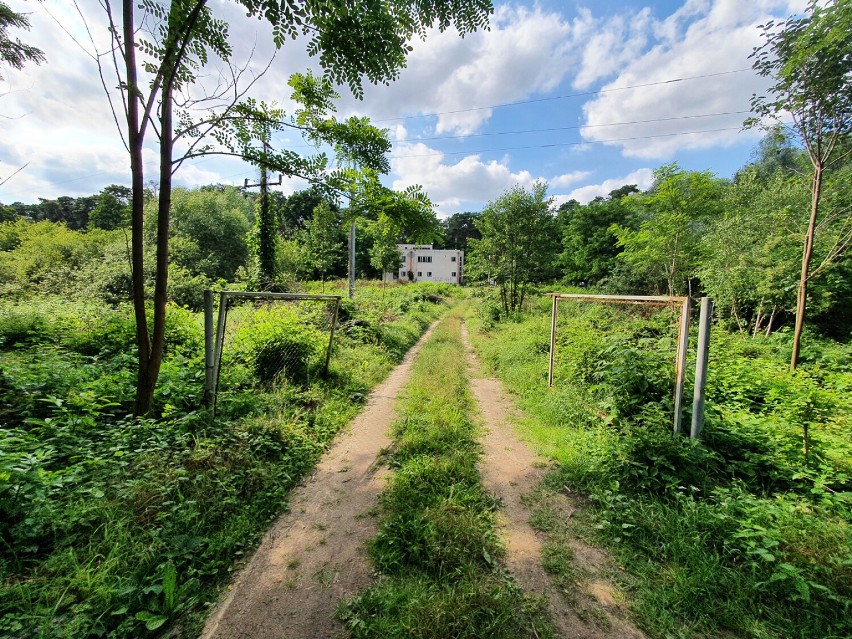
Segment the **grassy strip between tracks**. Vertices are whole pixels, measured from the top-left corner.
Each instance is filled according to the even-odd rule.
[[[338,610],[352,637],[460,638],[489,637],[495,639],[553,636],[541,600],[523,595],[500,562],[504,551],[494,529],[495,500],[484,491],[476,465],[481,455],[473,398],[469,393],[458,309],[438,327],[414,363],[412,378],[403,395],[393,433],[395,442],[389,461],[395,472],[381,498],[380,531],[370,544],[370,553],[380,576],[377,583]]]

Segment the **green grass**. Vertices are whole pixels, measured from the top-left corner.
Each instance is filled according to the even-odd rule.
[[[474,403],[468,389],[458,313],[443,321],[415,360],[411,379],[404,392],[394,430],[395,445],[388,462],[395,471],[381,499],[381,529],[370,545],[370,553],[380,577],[378,583],[339,609],[351,637],[414,638],[513,638],[553,636],[541,600],[524,596],[508,576],[500,561],[504,551],[494,529],[495,502],[482,486],[476,465],[480,457],[479,430],[473,419]]]
[[[547,481],[551,487],[569,486],[588,495],[590,507],[572,516],[570,532],[607,546],[620,566],[624,565],[635,615],[651,637],[735,637],[820,639],[852,636],[852,441],[850,437],[852,357],[851,347],[811,337],[801,370],[793,375],[787,369],[789,335],[758,339],[714,329],[708,386],[708,417],[702,444],[670,436],[671,401],[658,380],[670,379],[669,343],[658,322],[613,309],[560,307],[564,331],[558,345],[557,387],[547,388],[549,320],[545,303],[508,321],[496,322],[486,312],[470,320],[474,345],[485,361],[515,395],[524,415],[518,427],[521,436],[559,464]],[[563,572],[557,541],[546,559],[557,575]],[[810,425],[810,454],[802,455],[803,423]],[[536,513],[538,526],[552,526],[546,512]]]
[[[224,383],[215,422],[200,407],[203,376],[197,317],[179,309],[170,309],[170,353],[163,367],[152,419],[134,420],[128,417],[133,396],[132,322],[126,311],[34,301],[0,311],[0,637],[155,637],[168,629],[177,636],[196,636],[218,589],[229,579],[235,562],[256,545],[271,521],[286,508],[288,492],[323,453],[341,427],[359,411],[370,388],[387,375],[403,353],[447,306],[431,301],[413,303],[404,314],[397,309],[401,301],[422,294],[417,285],[384,292],[385,307],[378,307],[365,285],[349,314],[379,336],[375,340],[341,330],[328,379],[314,379],[310,386],[283,381],[273,386],[243,375],[235,385]],[[390,307],[397,313],[382,326],[376,325]],[[384,331],[394,336],[389,345],[383,342]]]

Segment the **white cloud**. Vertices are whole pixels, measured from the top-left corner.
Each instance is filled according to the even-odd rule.
[[[549,185],[552,187],[566,187],[590,176],[592,172],[586,171],[576,171],[554,177],[549,180]]]
[[[598,196],[605,197],[612,191],[625,185],[634,184],[641,190],[646,190],[653,184],[653,170],[649,168],[640,168],[623,177],[608,179],[599,184],[587,185],[576,189],[566,195],[560,195],[554,196],[554,203],[557,207],[561,203],[574,199],[584,204],[589,202]]]
[[[465,134],[473,132],[492,115],[492,108],[478,109],[473,107],[508,103],[553,90],[576,64],[579,49],[576,45],[586,28],[583,17],[568,21],[558,14],[547,12],[538,7],[532,9],[498,4],[488,31],[479,31],[460,38],[454,28],[443,32],[430,30],[425,41],[415,40],[412,44],[414,49],[399,79],[388,86],[366,87],[363,104],[344,96],[342,112],[367,113],[380,124],[387,126],[389,120],[403,116],[440,113],[434,130],[438,133],[451,132]]]
[[[528,188],[537,180],[529,171],[512,172],[505,161],[483,161],[479,155],[466,156],[455,162],[447,161],[445,155],[421,143],[411,143],[397,146],[397,157],[391,160],[392,172],[395,176],[391,187],[400,190],[414,184],[420,184],[428,194],[437,208],[440,217],[445,217],[464,209],[466,205],[481,206],[485,201],[495,199],[516,184]]]
[[[748,111],[752,94],[764,91],[769,82],[751,71],[748,56],[761,41],[758,25],[773,15],[785,15],[791,6],[783,0],[754,0],[745,4],[740,0],[688,0],[680,9],[663,21],[651,20],[644,10],[640,13],[646,33],[635,30],[625,43],[609,43],[603,35],[598,38],[598,45],[602,48],[596,57],[607,60],[606,46],[610,44],[611,57],[623,60],[627,52],[635,53],[643,38],[653,38],[653,45],[641,55],[631,55],[616,77],[604,89],[639,85],[742,69],[750,69],[744,72],[654,85],[634,89],[603,92],[583,106],[587,125],[581,132],[585,139],[621,147],[625,156],[649,159],[668,159],[681,149],[701,149],[730,146],[746,139],[757,140],[759,132],[742,132],[741,125],[747,114],[732,112]],[[622,122],[633,122],[718,113],[730,114],[704,118],[605,126]],[[579,82],[589,74],[602,73],[600,65],[591,64],[591,71],[584,68],[577,76]],[[612,33],[621,28],[620,19],[615,19],[608,28]]]

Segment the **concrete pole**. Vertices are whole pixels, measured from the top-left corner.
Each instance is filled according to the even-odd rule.
[[[220,292],[220,296],[214,354],[213,393],[212,412],[212,416],[215,417],[222,357],[227,311],[227,294],[224,292]]]
[[[204,343],[205,365],[204,402],[207,406],[211,406],[215,382],[214,381],[214,335],[213,312],[213,291],[207,288],[204,292],[204,331],[205,339]]]
[[[683,303],[680,315],[677,352],[676,356],[675,373],[674,410],[673,431],[676,435],[682,432],[682,410],[684,390],[685,372],[688,349],[690,300],[688,297]]]
[[[698,439],[703,428],[704,416],[706,380],[713,304],[711,299],[707,297],[701,297],[696,367],[693,403],[693,409],[690,435],[691,439]]]
[[[556,335],[558,300],[557,296],[555,294],[552,299],[552,310],[551,327],[550,346],[549,369],[548,381],[549,387],[552,387],[554,383],[554,363],[555,357]]]

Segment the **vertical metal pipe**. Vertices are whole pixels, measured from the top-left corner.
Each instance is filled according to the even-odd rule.
[[[213,291],[207,288],[204,292],[204,344],[205,366],[204,399],[205,405],[210,406],[212,401],[214,382],[214,335],[213,312]]]
[[[332,317],[329,342],[326,357],[324,369],[324,374],[328,375],[329,368],[333,345],[340,301],[339,297],[335,302]]]
[[[220,292],[217,327],[214,351],[215,349],[215,357],[213,387],[213,393],[212,416],[215,417],[220,373],[227,311],[227,293]]]
[[[682,432],[682,414],[683,394],[685,377],[686,361],[688,351],[690,299],[688,297],[682,304],[679,324],[678,343],[675,366],[674,416],[673,423],[673,431],[676,435]]]
[[[556,335],[557,314],[558,302],[558,296],[554,294],[552,300],[552,310],[551,327],[550,346],[549,369],[548,381],[549,387],[552,387],[554,383],[554,365],[555,357]]]
[[[713,304],[711,299],[707,297],[701,297],[696,366],[692,417],[690,435],[691,439],[698,439],[703,428],[704,416],[706,380]]]

